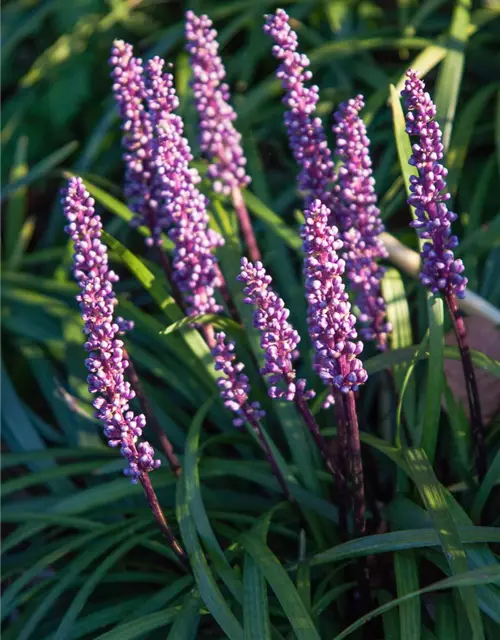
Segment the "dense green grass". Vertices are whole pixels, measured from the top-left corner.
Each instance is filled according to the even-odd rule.
[[[224,319],[218,321],[236,340],[256,395],[267,411],[266,428],[298,507],[284,501],[275,478],[250,434],[236,431],[216,392],[215,375],[207,347],[195,331],[184,326],[165,279],[137,232],[126,225],[131,213],[123,203],[119,124],[114,114],[106,61],[113,37],[130,39],[147,58],[155,52],[173,62],[187,134],[196,152],[195,114],[189,87],[189,69],[183,47],[182,12],[187,7],[210,13],[217,26],[253,181],[246,198],[265,260],[303,338],[301,368],[321,394],[321,385],[311,374],[300,267],[300,199],[295,186],[296,167],[288,150],[270,41],[262,33],[263,14],[283,5],[295,19],[302,47],[310,56],[321,93],[320,111],[330,131],[331,113],[339,101],[363,92],[381,211],[388,231],[411,249],[418,249],[405,199],[406,145],[398,99],[390,100],[390,84],[399,88],[409,65],[422,72],[434,96],[444,133],[454,210],[460,214],[456,227],[471,289],[497,308],[500,304],[500,209],[497,185],[500,171],[500,14],[487,2],[428,0],[424,2],[268,1],[165,3],[86,0],[10,1],[3,8],[3,215],[2,314],[3,619],[6,639],[133,638],[327,639],[347,637],[459,640],[499,637],[500,623],[499,507],[500,423],[495,417],[487,427],[489,473],[480,487],[474,475],[468,422],[443,373],[443,359],[457,359],[457,350],[442,344],[448,326],[439,300],[428,306],[424,290],[405,271],[390,267],[383,286],[394,331],[389,352],[379,356],[368,347],[362,355],[370,378],[358,401],[369,509],[369,536],[341,544],[331,480],[297,414],[287,405],[269,401],[251,355],[261,357],[236,275],[242,251],[230,203],[212,197],[211,217],[227,241],[217,256],[244,320],[245,331]],[[64,171],[83,176],[104,213],[107,244],[120,275],[119,312],[136,323],[127,345],[159,419],[182,459],[184,474],[177,481],[165,466],[151,475],[166,514],[189,555],[194,575],[185,573],[157,531],[140,489],[121,476],[122,459],[105,445],[87,391],[81,328],[58,194]],[[358,558],[367,559],[371,580],[369,602],[355,603]],[[335,436],[334,415],[313,403],[324,436]],[[500,363],[475,351],[475,364],[500,378]],[[413,436],[415,448],[405,447],[403,420]],[[386,370],[394,372],[396,392]]]

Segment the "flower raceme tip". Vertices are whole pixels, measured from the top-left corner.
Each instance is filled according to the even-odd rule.
[[[448,209],[446,202],[452,197],[447,190],[446,177],[448,172],[441,162],[443,155],[442,133],[436,118],[436,108],[423,82],[414,70],[409,70],[402,95],[407,108],[406,123],[406,130],[409,135],[415,137],[419,140],[412,145],[412,155],[408,163],[416,168],[418,175],[410,177],[410,196],[407,202],[415,208],[416,219],[411,223],[423,241],[421,252],[422,264],[420,276],[421,282],[434,293],[440,292],[446,295],[455,295],[460,298],[464,297],[468,279],[463,275],[464,267],[462,260],[455,259],[453,250],[458,246],[458,238],[451,234],[451,224],[457,219],[457,215]]]
[[[256,305],[253,317],[253,324],[261,333],[261,339],[260,343],[265,355],[265,364],[260,373],[268,377],[270,385],[269,392],[270,398],[280,398],[284,397],[291,402],[297,395],[306,400],[314,397],[314,391],[306,391],[306,381],[302,379],[297,380],[293,362],[297,355],[297,347],[300,341],[300,336],[288,321],[290,313],[282,298],[278,297],[272,288],[272,278],[266,271],[262,263],[258,261],[253,263],[244,257],[241,261],[241,267],[238,279],[244,283],[245,303]]]
[[[206,14],[198,16],[192,11],[187,11],[185,25],[186,49],[190,56],[193,79],[191,84],[199,120],[201,150],[209,160],[208,174],[212,181],[215,191],[229,196],[233,189],[242,189],[250,183],[250,178],[245,171],[246,161],[241,143],[241,136],[233,124],[237,116],[230,103],[230,95],[229,86],[224,82],[226,75],[224,65],[218,53],[217,31],[212,26],[212,22]]]
[[[344,393],[357,390],[367,379],[367,373],[358,357],[364,348],[362,342],[356,340],[355,317],[351,312],[351,308],[342,278],[345,270],[345,262],[339,255],[342,245],[337,227],[331,226],[328,221],[329,209],[319,200],[315,200],[305,212],[305,223],[300,231],[303,241],[305,289],[308,306],[307,317],[308,329],[315,352],[314,368],[325,384],[333,387]]]

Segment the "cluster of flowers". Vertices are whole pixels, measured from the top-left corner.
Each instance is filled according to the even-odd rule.
[[[294,157],[301,168],[297,183],[304,196],[305,220],[301,235],[303,241],[305,290],[308,307],[308,329],[315,352],[314,369],[331,392],[347,394],[357,390],[368,378],[359,356],[364,346],[357,338],[356,323],[343,279],[345,275],[356,297],[363,338],[375,340],[380,349],[386,348],[389,326],[380,284],[384,271],[377,261],[387,256],[380,237],[383,227],[377,206],[367,130],[359,114],[364,105],[362,95],[346,102],[335,113],[336,156],[341,163],[337,176],[321,120],[315,114],[319,93],[318,86],[306,86],[311,77],[308,58],[298,52],[298,40],[286,12],[280,9],[266,19],[264,30],[274,40],[273,55],[281,62],[277,74],[285,91],[285,123]],[[172,73],[164,73],[164,62],[156,56],[145,67],[126,42],[116,41],[111,56],[113,89],[122,121],[126,185],[125,194],[139,224],[145,224],[151,231],[150,244],[161,244],[162,231],[167,230],[174,244],[172,271],[175,283],[184,295],[188,315],[221,311],[214,294],[222,279],[213,250],[223,242],[219,235],[208,229],[207,200],[198,190],[199,174],[190,165],[192,155],[176,110],[178,105]],[[106,249],[100,240],[101,223],[80,180],[71,179],[64,200],[68,231],[75,244],[75,276],[82,290],[79,297],[88,337],[86,347],[92,354],[87,361],[90,390],[100,394],[95,404],[111,446],[119,446],[130,464],[127,472],[134,478],[159,466],[148,443],[136,444],[144,426],[144,416],[135,416],[127,407],[134,394],[124,377],[127,363],[122,341],[116,337],[124,327],[113,318],[115,274],[108,269]],[[419,138],[410,161],[419,171],[412,179],[410,203],[417,209],[414,225],[423,239],[421,281],[433,291],[462,296],[466,285],[461,261],[453,258],[456,239],[449,228],[456,215],[446,209],[446,170],[440,163],[443,153],[434,105],[415,73],[410,71],[403,94],[408,107],[407,132]],[[187,49],[191,57],[194,94],[200,121],[201,147],[210,162],[209,173],[216,191],[226,194],[249,184],[240,137],[233,124],[235,120],[215,32],[208,17],[186,13]],[[270,396],[300,403],[315,396],[303,379],[298,379],[294,367],[300,336],[291,325],[284,301],[272,290],[272,280],[260,261],[252,263],[243,257],[239,278],[244,284],[245,302],[255,306],[254,325],[260,332],[265,361],[261,373],[268,378]],[[235,345],[218,332],[213,350],[217,369],[225,375],[219,382],[225,405],[236,414],[234,425],[257,424],[264,414],[258,403],[249,401],[250,386],[241,364],[235,361]]]
[[[67,222],[65,230],[73,241],[74,251],[74,261],[73,274],[80,288],[80,293],[77,298],[85,325],[84,332],[87,337],[85,348],[90,354],[85,363],[89,371],[88,382],[90,392],[97,395],[93,403],[96,410],[96,416],[104,425],[104,433],[111,447],[120,447],[121,454],[129,461],[125,474],[130,476],[133,482],[137,482],[142,474],[146,474],[160,466],[160,461],[154,458],[154,448],[146,441],[138,442],[146,423],[145,415],[135,415],[128,405],[136,395],[125,378],[125,372],[129,364],[124,348],[124,342],[117,336],[132,328],[132,324],[114,316],[114,310],[117,303],[113,288],[119,277],[109,268],[107,249],[101,240],[102,225],[100,217],[95,214],[94,201],[87,192],[80,178],[71,178],[64,193],[62,202]]]
[[[137,215],[135,223],[149,226],[152,243],[161,244],[161,232],[167,228],[174,245],[172,269],[174,282],[184,296],[188,314],[215,313],[221,310],[215,299],[215,291],[221,284],[220,274],[216,266],[213,249],[223,243],[221,236],[208,228],[207,200],[197,188],[200,178],[199,173],[188,165],[193,159],[188,142],[183,136],[183,121],[175,114],[178,104],[172,73],[163,73],[164,61],[157,57],[149,61],[144,71],[141,59],[134,57],[131,46],[121,41],[114,44],[110,61],[114,81],[113,90],[122,117],[123,141],[126,151],[124,158],[126,166],[126,194],[132,198],[130,205]]]

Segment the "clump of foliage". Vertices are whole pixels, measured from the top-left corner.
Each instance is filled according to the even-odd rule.
[[[459,2],[450,15],[431,2],[413,10],[402,5],[390,34],[369,33],[384,17],[373,4],[296,5],[289,13],[268,3],[214,7],[214,17],[234,18],[218,36],[209,17],[190,10],[142,60],[122,38],[114,41],[109,59],[115,103],[70,171],[65,171],[63,195],[43,231],[33,211],[25,220],[28,188],[69,156],[67,145],[28,169],[25,137],[17,139],[4,225],[3,316],[5,366],[2,371],[4,570],[3,619],[7,638],[204,638],[459,637],[496,638],[500,625],[500,585],[498,509],[499,429],[494,410],[485,411],[484,371],[498,394],[499,364],[469,331],[461,309],[499,325],[497,218],[489,206],[497,159],[493,154],[477,168],[477,156],[491,145],[489,113],[497,87],[493,80],[478,88],[495,33],[495,12]],[[98,57],[92,38],[120,26],[145,32],[155,27],[142,3],[113,2],[111,13],[84,14],[72,35],[93,24],[81,49]],[[228,75],[247,87],[276,57],[277,73],[241,96],[232,95],[219,47],[244,26],[249,28],[245,58],[227,50]],[[119,116],[125,173],[123,193],[103,175],[118,159],[118,146],[109,147],[108,133]],[[49,73],[58,55],[52,46],[31,69],[28,78]],[[324,14],[336,36],[330,43],[314,27]],[[185,43],[172,70],[159,55]],[[447,360],[461,361],[460,383],[444,372]],[[432,98],[421,79],[439,65]],[[51,245],[63,227],[62,206],[70,244]],[[27,33],[50,11],[50,3],[34,12]],[[301,52],[301,40],[314,46],[309,56]],[[447,326],[457,346],[444,345]],[[31,98],[14,95],[28,111]],[[407,64],[412,46],[423,50]],[[462,75],[467,63],[478,77]],[[47,144],[41,137],[33,157]],[[71,115],[78,116],[78,92]]]

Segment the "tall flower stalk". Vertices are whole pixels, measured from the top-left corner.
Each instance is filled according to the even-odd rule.
[[[274,399],[284,398],[295,403],[321,454],[330,473],[336,478],[335,464],[331,457],[328,446],[308,405],[308,401],[315,396],[315,392],[307,389],[306,379],[298,379],[293,363],[298,354],[297,349],[301,337],[288,321],[290,313],[282,298],[278,297],[272,287],[272,278],[266,271],[261,262],[252,263],[242,257],[240,274],[237,279],[244,283],[245,303],[254,305],[253,326],[261,332],[260,345],[264,352],[265,363],[260,372],[267,377],[269,385],[269,396]]]
[[[381,352],[387,349],[387,336],[392,327],[386,320],[386,306],[381,289],[381,281],[385,272],[384,268],[378,264],[379,260],[387,257],[387,252],[380,238],[384,228],[377,205],[377,199],[369,150],[369,141],[364,123],[359,114],[364,106],[363,97],[359,95],[355,98],[342,103],[334,115],[335,123],[333,130],[336,135],[336,156],[342,163],[338,171],[338,181],[335,188],[338,197],[335,212],[335,219],[344,243],[343,256],[346,262],[346,274],[355,296],[355,301],[360,311],[359,319],[363,327],[360,333],[365,340],[374,340]]]
[[[364,345],[356,339],[355,321],[342,278],[345,270],[345,262],[340,256],[342,242],[338,229],[328,223],[329,209],[319,200],[315,200],[305,212],[305,223],[301,231],[303,241],[305,289],[308,306],[308,330],[315,351],[313,367],[326,386],[330,388],[334,396],[338,422],[340,456],[347,454],[347,468],[349,479],[352,483],[355,527],[358,534],[365,533],[365,507],[364,484],[358,425],[354,393],[367,379],[367,373],[358,357]],[[341,458],[338,465],[342,468]]]
[[[283,492],[287,499],[291,500],[289,489],[269,446],[262,429],[261,420],[265,415],[258,402],[249,400],[250,386],[248,378],[243,372],[244,364],[236,362],[235,347],[234,342],[226,339],[225,333],[221,332],[215,334],[215,345],[212,351],[215,361],[215,369],[225,374],[218,378],[217,382],[220,389],[220,393],[226,407],[236,415],[232,423],[240,429],[246,422],[253,429]]]
[[[190,56],[191,68],[193,76],[192,85],[196,108],[199,120],[201,150],[209,160],[208,175],[212,182],[215,191],[232,197],[233,205],[237,214],[241,230],[250,258],[254,261],[260,259],[260,253],[246,205],[242,196],[242,191],[251,181],[245,170],[246,160],[241,143],[241,136],[233,124],[237,116],[230,102],[230,88],[225,82],[226,72],[221,58],[218,54],[219,47],[216,30],[212,28],[212,22],[207,15],[198,16],[192,11],[186,11],[185,33],[187,42],[186,48]]]
[[[423,82],[413,70],[409,70],[402,95],[407,107],[406,132],[418,140],[412,147],[412,155],[408,162],[417,169],[417,175],[410,178],[410,196],[407,202],[415,208],[415,219],[411,224],[416,230],[422,241],[421,256],[422,263],[420,277],[421,282],[434,293],[439,293],[443,296],[450,315],[460,351],[466,385],[475,450],[476,465],[479,481],[483,479],[486,472],[487,462],[484,440],[484,429],[478,390],[464,322],[459,312],[456,299],[464,297],[468,279],[463,275],[464,267],[462,260],[454,258],[454,250],[458,244],[458,238],[451,233],[451,225],[457,218],[457,214],[449,210],[446,203],[451,197],[446,184],[447,169],[442,165],[443,153],[442,134],[436,118],[436,108]]]
[[[88,379],[89,391],[97,396],[92,403],[96,410],[95,416],[104,424],[104,433],[111,447],[118,447],[128,464],[124,472],[133,482],[141,484],[153,514],[163,534],[167,539],[172,549],[183,563],[187,560],[185,553],[173,534],[162,511],[148,475],[160,466],[160,461],[154,457],[154,449],[146,440],[140,440],[147,421],[144,414],[135,415],[128,404],[136,396],[130,384],[125,378],[125,373],[130,364],[124,349],[124,343],[118,336],[131,326],[115,318],[114,311],[117,301],[113,288],[119,277],[109,268],[107,249],[101,240],[102,224],[99,216],[95,214],[94,201],[87,192],[80,178],[71,178],[64,193],[62,202],[67,223],[65,230],[72,240],[74,247],[74,261],[73,274],[80,288],[80,293],[77,297],[85,325],[84,330],[86,337],[85,348],[89,355],[85,362],[89,374]]]

